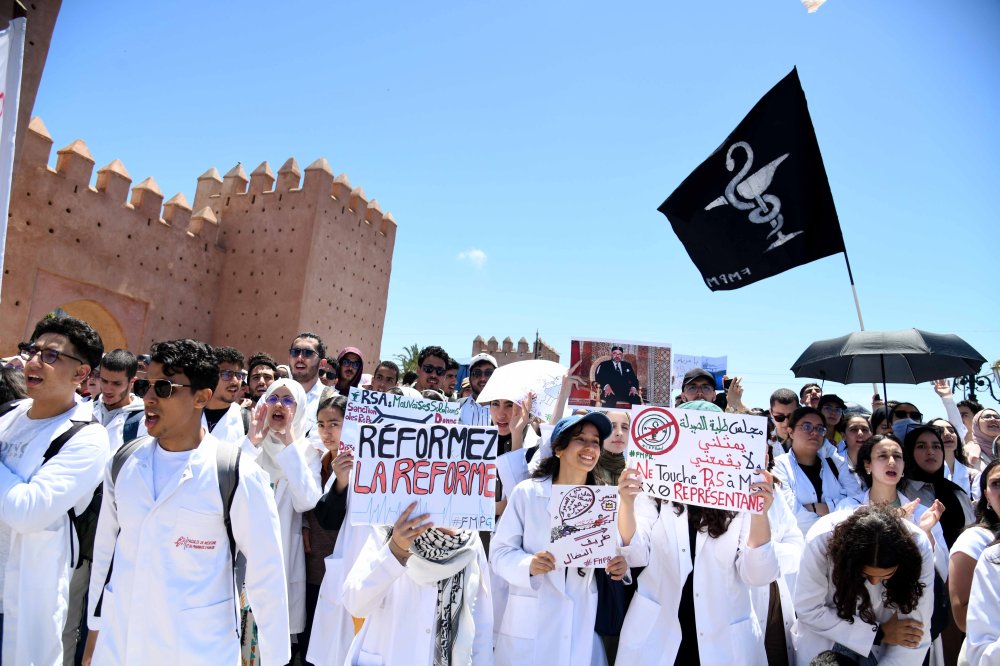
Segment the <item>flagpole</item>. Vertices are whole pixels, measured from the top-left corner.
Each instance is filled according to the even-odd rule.
[[[851,267],[845,245],[843,253],[855,304],[861,332],[865,330],[859,299]],[[873,393],[878,393],[876,384],[872,383]],[[883,403],[887,400],[883,394]],[[884,385],[883,392],[886,392]],[[884,379],[884,369],[883,371],[883,381]]]

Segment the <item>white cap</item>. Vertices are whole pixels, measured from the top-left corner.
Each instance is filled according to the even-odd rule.
[[[494,368],[498,368],[498,364],[495,358],[491,355],[484,352],[485,353],[480,353],[472,357],[469,363],[469,367],[470,369],[476,365],[476,364],[484,361],[492,364]]]

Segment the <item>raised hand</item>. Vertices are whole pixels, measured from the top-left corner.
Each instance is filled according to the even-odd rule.
[[[261,399],[255,409],[252,416],[250,426],[250,430],[247,435],[249,440],[255,447],[259,446],[270,430],[267,420],[268,410],[267,406]]]

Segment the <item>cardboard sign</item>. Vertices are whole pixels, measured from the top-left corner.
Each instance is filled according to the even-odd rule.
[[[551,498],[548,505],[550,517],[551,539],[549,550],[555,558],[558,567],[603,568],[616,556],[618,544],[617,516],[619,500],[616,486],[591,486],[553,485]]]
[[[459,402],[446,402],[416,398],[356,388],[350,388],[341,437],[341,451],[348,449],[356,452],[360,424],[384,423],[389,422],[395,423],[424,424],[457,423],[461,409]]]
[[[696,368],[700,368],[712,373],[715,378],[717,390],[723,390],[723,379],[727,370],[727,356],[715,357],[673,354],[673,388],[681,391],[684,376],[689,371]]]
[[[578,378],[577,386],[572,390],[568,403],[572,407],[588,407],[604,409],[630,409],[635,405],[650,404],[671,405],[671,346],[666,343],[647,343],[616,340],[575,339],[571,341],[570,367],[575,369],[573,376]]]
[[[418,505],[413,515],[427,514],[435,526],[493,531],[495,519],[495,492],[498,433],[496,427],[449,424],[425,425],[388,423],[360,424],[349,503],[352,525],[392,525],[409,504],[416,500]]]
[[[626,453],[627,465],[640,471],[644,494],[666,500],[713,508],[761,513],[764,500],[750,490],[750,485],[764,479],[754,471],[766,467],[766,417],[658,407],[633,408],[628,449]]]
[[[555,362],[544,360],[528,360],[513,363],[496,369],[477,399],[480,404],[487,404],[493,400],[508,400],[518,403],[527,398],[529,393],[534,393],[535,397],[532,404],[532,414],[546,421],[550,419],[561,389],[563,379],[568,369]]]

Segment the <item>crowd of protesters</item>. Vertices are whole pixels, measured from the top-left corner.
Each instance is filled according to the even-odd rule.
[[[765,664],[1000,664],[1000,413],[968,399],[956,403],[946,380],[934,383],[933,407],[875,400],[871,411],[852,408],[818,384],[774,390],[766,409],[744,406],[739,377],[720,393],[714,375],[699,368],[686,373],[676,405],[684,409],[746,413],[768,418],[768,465],[756,471],[752,491],[761,497],[762,513],[728,511],[657,499],[644,493],[638,472],[626,465],[629,412],[579,410],[563,416],[574,378],[565,378],[548,436],[522,396],[478,402],[498,364],[488,353],[474,355],[459,386],[460,363],[439,346],[423,347],[410,374],[391,361],[374,362],[350,345],[333,354],[316,332],[291,335],[286,359],[187,339],[157,342],[148,350],[104,350],[100,337],[88,323],[66,316],[44,318],[0,371],[0,664],[50,666],[80,664],[446,665]],[[435,525],[412,504],[390,526],[371,528],[346,521],[354,458],[340,440],[352,388],[460,402],[460,424],[496,426],[503,460],[496,489],[496,529],[491,533]],[[619,495],[617,554],[604,568],[561,567],[550,552],[549,502],[553,484],[616,485]]]

